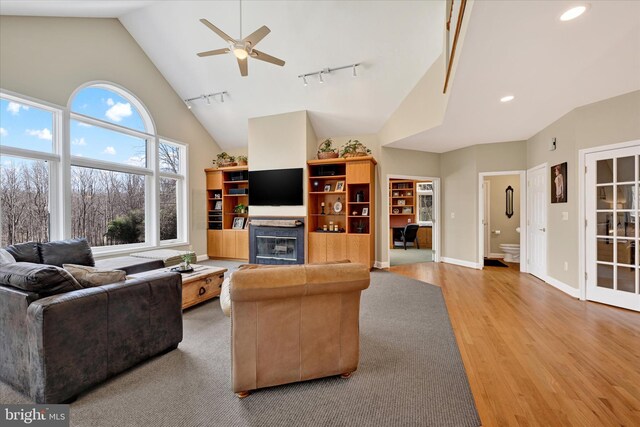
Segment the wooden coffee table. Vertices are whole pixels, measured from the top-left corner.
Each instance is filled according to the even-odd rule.
[[[217,267],[192,264],[194,271],[191,273],[182,273],[182,309],[190,307],[220,295],[221,286],[224,279],[224,274],[228,269]],[[158,269],[131,275],[129,277],[139,278],[153,273],[162,272],[170,272],[172,267],[165,267],[167,268]]]

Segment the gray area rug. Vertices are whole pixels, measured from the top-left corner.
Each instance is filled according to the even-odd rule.
[[[440,288],[387,272],[373,272],[371,288],[363,292],[361,308],[361,352],[359,368],[349,380],[334,377],[254,391],[247,399],[239,400],[231,393],[230,370],[230,319],[223,315],[216,299],[186,311],[184,315],[184,340],[176,350],[142,364],[81,395],[71,406],[71,424],[75,426],[332,426],[476,426],[480,423]],[[27,399],[0,382],[0,403],[29,403]]]

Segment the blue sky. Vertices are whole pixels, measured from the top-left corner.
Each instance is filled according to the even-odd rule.
[[[4,99],[0,99],[0,144],[10,146],[48,152],[52,152],[52,136],[53,126],[52,113]],[[71,154],[101,160],[145,166],[145,141],[72,120],[71,125]],[[145,131],[141,116],[132,104],[119,95],[106,89],[90,87],[83,90],[77,95],[72,104],[72,111],[102,120],[138,130]]]

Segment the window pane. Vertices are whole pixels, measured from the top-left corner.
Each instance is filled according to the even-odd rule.
[[[597,184],[606,183],[613,183],[613,159],[607,159],[605,160],[601,160],[597,161]]]
[[[177,174],[181,172],[180,167],[180,148],[176,145],[164,142],[160,142],[159,147],[159,152],[160,170],[164,172],[172,172]]]
[[[617,158],[617,182],[631,182],[635,181],[635,157],[631,156],[632,157]]]
[[[5,99],[0,99],[0,145],[8,146],[38,151],[48,152],[52,152],[53,146],[53,113],[27,105]]]
[[[129,165],[147,167],[146,156],[146,140],[95,126],[88,126],[80,121],[71,120],[71,153],[72,155]]]
[[[159,217],[160,221],[160,240],[170,240],[178,238],[178,233],[177,226],[178,222],[177,217],[177,183],[176,179],[160,178],[160,213]]]
[[[145,177],[141,175],[115,172],[79,167],[72,167],[72,237],[86,237],[91,246],[117,245],[121,244],[140,243],[145,241]]]
[[[31,241],[45,242],[49,240],[49,169],[47,162],[43,161],[0,156],[0,211],[1,233],[0,246]]]
[[[133,106],[131,102],[115,92],[107,89],[96,87],[87,87],[79,92],[75,97],[72,103],[71,111],[105,121],[140,131],[145,131],[145,127],[143,119],[137,109]]]

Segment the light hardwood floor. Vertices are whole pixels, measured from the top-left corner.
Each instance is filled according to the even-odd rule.
[[[483,426],[640,426],[640,314],[595,303],[580,301],[561,292],[532,276],[520,273],[514,265],[509,268],[489,267],[482,271],[440,263],[425,263],[392,267],[390,271],[441,286]]]

